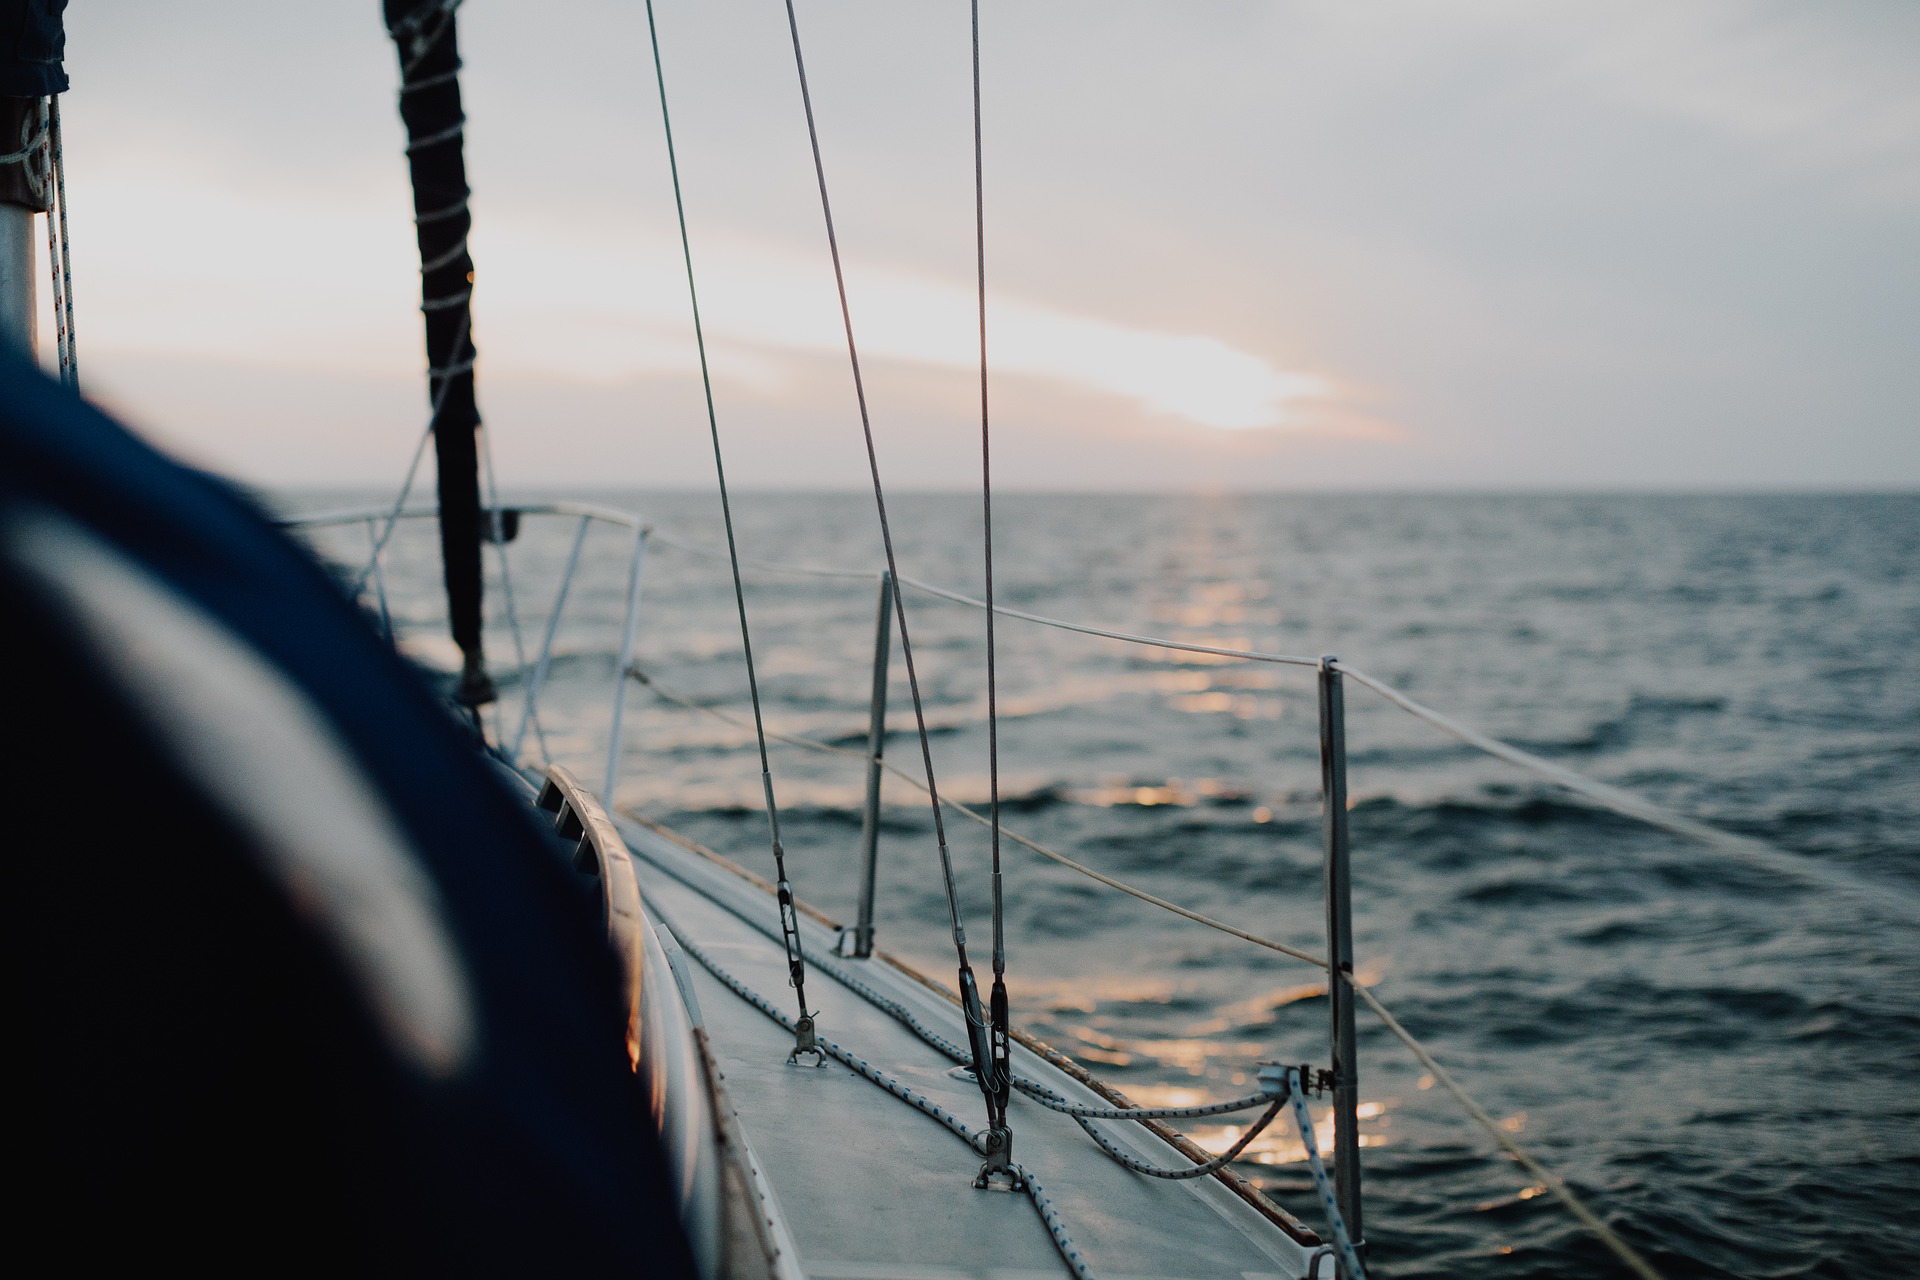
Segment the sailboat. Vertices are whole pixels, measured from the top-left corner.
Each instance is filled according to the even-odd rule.
[[[1348,903],[1343,689],[1356,680],[1459,737],[1621,811],[1709,843],[1730,838],[1477,735],[1339,660],[1226,649],[1060,621],[960,595],[987,620],[1011,615],[1115,640],[1309,668],[1319,688],[1328,942],[1324,957],[1295,952],[1147,894],[1146,901],[1327,969],[1331,1026],[1318,1063],[1247,1063],[1253,1093],[1178,1106],[1140,1107],[1070,1056],[1012,1026],[1003,994],[979,989],[954,907],[955,976],[927,974],[873,944],[873,869],[892,652],[910,664],[907,591],[959,594],[872,566],[879,585],[860,913],[847,924],[810,909],[782,863],[774,780],[762,754],[772,849],[714,849],[610,806],[625,763],[622,732],[649,529],[643,515],[584,503],[501,504],[486,479],[477,405],[455,0],[388,0],[385,15],[399,55],[422,274],[437,501],[348,510],[272,521],[219,482],[172,464],[15,358],[1,373],[0,587],[18,617],[13,669],[38,671],[11,742],[16,776],[42,778],[28,822],[30,915],[12,934],[27,960],[105,992],[131,987],[124,1023],[40,1009],[29,1022],[58,1052],[30,1064],[30,1092],[84,1117],[90,1147],[51,1120],[36,1120],[28,1148],[50,1175],[32,1203],[49,1233],[84,1237],[84,1201],[139,1204],[139,1248],[190,1251],[217,1237],[235,1260],[298,1247],[321,1263],[378,1270],[620,1268],[645,1274],[854,1280],[1053,1276],[1364,1277],[1368,1267],[1356,1116],[1355,1009],[1364,1002],[1416,1053],[1425,1053],[1354,978]],[[610,692],[604,775],[525,766],[483,643],[482,556],[549,518],[578,524],[542,644],[515,666],[522,725],[533,716],[586,529],[620,530],[627,611]],[[394,531],[415,518],[436,521],[457,667],[438,690],[396,654],[382,556]],[[1303,1222],[1234,1172],[1233,1157],[1270,1125],[1297,1127],[1319,1212]],[[338,583],[283,531],[365,524],[373,552]],[[1634,1251],[1489,1120],[1489,1135],[1569,1204],[1638,1274],[1653,1274]],[[1242,1142],[1223,1153],[1201,1150],[1171,1124],[1209,1114],[1243,1117]],[[140,857],[98,810],[103,776],[119,805],[142,812]],[[1326,1095],[1335,1121],[1326,1151],[1305,1106]],[[753,636],[734,554],[730,560],[747,660]],[[78,1245],[109,1261],[138,1256],[134,1242]],[[944,809],[929,756],[921,776],[938,825]],[[51,153],[51,135],[29,131],[23,164]],[[153,1086],[124,1079],[131,1051]],[[804,91],[799,23],[787,13]]]
[[[1336,1249],[1227,1169],[1231,1158],[1204,1154],[1163,1123],[1177,1114],[1264,1110],[1254,1136],[1323,1080],[1276,1066],[1256,1094],[1216,1108],[1139,1109],[1055,1049],[1012,1032],[1002,984],[987,1007],[976,992],[955,907],[960,982],[952,991],[871,947],[870,901],[850,954],[835,956],[848,932],[803,906],[786,878],[772,777],[763,764],[776,874],[772,882],[671,832],[621,819],[600,802],[614,792],[645,531],[636,516],[560,505],[512,510],[515,521],[548,514],[614,523],[633,533],[626,628],[617,662],[608,767],[598,796],[558,765],[527,781],[531,799],[576,846],[572,864],[600,884],[606,927],[624,961],[632,1061],[648,1087],[696,1258],[707,1273],[840,1277],[1094,1273],[1093,1256],[1127,1259],[1101,1274],[1295,1276],[1316,1272],[1337,1251],[1348,1274],[1362,1274],[1355,1241],[1342,1234]],[[463,655],[454,700],[475,716],[491,697],[480,628],[480,531],[505,544],[504,509],[481,498],[469,301],[472,289],[454,5],[393,1],[386,14],[399,51],[420,248],[440,493],[437,509],[454,637]],[[911,672],[905,598],[889,589],[882,603],[883,647],[889,606]],[[740,595],[741,640],[752,682],[752,630]],[[544,647],[525,694],[529,714],[548,658]],[[990,1114],[984,1126],[960,1118],[984,1097]],[[406,513],[404,492],[375,543]],[[1098,1246],[1085,1238],[1089,1223],[1100,1223]]]
[[[37,677],[15,702],[8,747],[16,771],[49,774],[17,836],[13,971],[49,975],[20,1013],[17,1094],[38,1104],[18,1148],[41,1174],[21,1207],[70,1265],[283,1264],[369,1271],[609,1269],[631,1274],[778,1277],[1095,1274],[1274,1276],[1308,1275],[1315,1236],[1076,1065],[1006,1026],[1004,996],[969,1021],[941,986],[869,947],[830,957],[842,934],[778,886],[688,842],[609,814],[594,791],[559,766],[529,776],[487,737],[481,710],[497,700],[478,628],[481,541],[508,541],[519,518],[583,515],[631,529],[635,594],[644,530],[624,512],[487,508],[480,500],[453,3],[388,4],[401,62],[420,239],[444,570],[461,669],[444,702],[312,558],[233,488],[168,460],[79,398],[71,328],[60,331],[60,387],[30,367],[32,300],[0,366],[0,587],[10,614],[8,658]],[[52,184],[56,133],[40,127],[10,162]],[[1006,1108],[989,1126],[960,1119],[995,1084]],[[1275,1114],[1299,1068],[1281,1068],[1257,1101]],[[102,820],[103,787],[139,822]],[[802,998],[792,1014],[769,1001],[790,979]],[[58,102],[34,100],[21,118],[51,121]],[[1087,1142],[1109,1116],[1131,1132]],[[1171,1181],[1130,1172],[1170,1164]]]

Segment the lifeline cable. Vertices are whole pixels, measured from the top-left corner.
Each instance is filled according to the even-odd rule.
[[[1559,1178],[1525,1150],[1474,1100],[1363,984],[1344,972],[1340,976],[1381,1021],[1494,1142],[1551,1191],[1578,1220],[1642,1280],[1660,1280],[1659,1274],[1616,1232],[1608,1226]],[[1150,894],[1088,867],[1010,831],[1009,838],[1038,854],[1119,891],[1213,929],[1294,958],[1324,970],[1328,968],[1326,960],[1277,941],[1264,938]],[[666,689],[636,668],[631,673],[663,699],[739,726],[739,720],[720,709],[704,706]],[[801,748],[868,759],[865,753],[790,735],[774,734],[776,739]],[[960,1061],[961,1055],[911,1017],[900,1019],[924,1039]],[[817,961],[824,970],[890,1013],[889,1002],[875,999],[848,977]],[[941,802],[984,826],[989,819],[960,803],[941,796]],[[1238,1099],[1229,1104],[1210,1104],[1205,1114],[1244,1109],[1256,1099]],[[912,785],[921,785],[916,779],[884,760],[881,766]],[[1107,1117],[1085,1112],[1089,1118],[1148,1119],[1147,1109],[1137,1109],[1134,1115]],[[1044,1105],[1049,1105],[1017,1078],[1015,1084]],[[1178,1109],[1162,1109],[1162,1114],[1173,1116]],[[1073,1116],[1076,1111],[1054,1106]]]
[[[971,0],[975,212],[981,439],[986,660],[991,836],[992,989],[990,995],[990,1074],[978,1078],[994,1125],[1005,1132],[1007,1102],[1010,1085],[1008,1000],[1005,979],[1006,965],[1000,829],[1001,807],[998,769],[997,692],[994,597],[992,499],[987,349],[982,129],[979,20],[979,0]]]
[[[795,61],[845,334],[888,570],[898,582],[899,575],[858,356],[819,143],[793,1],[785,0]],[[953,942],[956,950],[959,987],[970,1028],[985,1026],[976,979],[969,960],[928,735],[902,592],[893,592],[903,660],[907,672],[934,825]],[[990,1062],[983,1060],[975,1062],[983,1080]],[[976,1056],[986,1046],[975,1045]]]
[[[646,10],[667,151],[713,451],[748,680],[776,878],[778,904],[790,981],[799,1004],[794,1059],[801,1053],[812,1053],[823,1064],[804,990],[805,968],[800,949],[793,895],[787,875],[772,779],[734,528],[732,521],[709,366],[697,296],[693,265],[652,0],[647,0]]]
[[[1899,912],[1906,919],[1920,918],[1920,901],[1896,886],[1872,883],[1840,867],[1793,854],[1758,839],[1722,830],[1514,747],[1421,704],[1399,690],[1345,662],[1335,662],[1334,668],[1393,704],[1473,748],[1521,768],[1615,812],[1697,842],[1776,873],[1847,893],[1877,909]],[[992,606],[994,614],[1070,632],[1145,646],[1271,664],[1319,668],[1320,658],[1210,645],[1114,630],[996,605]],[[747,559],[744,563],[768,572],[870,581],[871,573]],[[972,608],[987,609],[985,601],[914,577],[896,576],[896,585]],[[721,553],[694,543],[661,535],[659,540],[693,554],[718,558]]]

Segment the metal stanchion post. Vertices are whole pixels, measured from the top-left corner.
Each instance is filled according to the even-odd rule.
[[[893,584],[890,572],[882,571],[880,576],[870,711],[867,777],[861,844],[860,888],[853,954],[857,957],[870,957],[873,947],[873,920],[879,828],[889,666]]]
[[[1341,675],[1333,655],[1322,657],[1318,670],[1328,954],[1333,970],[1329,975],[1333,1088],[1335,1190],[1340,1212],[1357,1246],[1363,1239],[1357,1108],[1357,1072],[1353,991],[1348,983],[1353,973],[1344,705]]]

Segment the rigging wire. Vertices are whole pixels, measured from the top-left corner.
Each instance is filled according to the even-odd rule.
[[[1001,809],[998,764],[996,639],[995,635],[992,497],[986,297],[979,1],[971,0],[972,80],[977,298],[981,432],[981,475],[986,643],[987,715],[989,758],[992,947],[991,962],[993,981],[990,996],[990,1074],[979,1079],[995,1126],[1004,1131],[1011,1078],[1009,1043],[1000,819]]]
[[[761,778],[776,874],[777,898],[790,981],[799,1004],[799,1017],[793,1028],[797,1040],[790,1062],[803,1053],[814,1055],[819,1066],[825,1064],[825,1055],[815,1037],[813,1017],[807,1006],[804,983],[805,967],[801,953],[794,900],[788,877],[767,747],[767,740],[754,660],[740,564],[721,447],[711,377],[698,301],[685,209],[672,132],[663,69],[652,0],[647,0],[646,12],[694,328],[732,576],[761,769]]]
[[[1508,744],[1420,703],[1400,690],[1346,662],[1336,662],[1336,669],[1391,703],[1472,748],[1519,767],[1605,808],[1683,837],[1781,875],[1844,893],[1874,910],[1897,914],[1908,920],[1920,918],[1920,903],[1909,893],[1890,885],[1874,884],[1842,868],[1786,851],[1756,838],[1722,830]],[[896,576],[896,585],[969,607],[1059,630],[1157,648],[1272,664],[1318,668],[1318,658],[1187,642],[1087,625],[995,604],[909,576]],[[869,581],[872,573],[747,559],[742,563],[765,571],[826,578]],[[657,540],[696,555],[720,559],[722,552],[663,534]]]
[[[469,340],[471,320],[470,313],[463,321],[453,348],[455,352],[466,349],[466,357],[453,359],[445,366],[428,366],[429,386],[434,387],[428,421],[418,440],[402,484],[367,563],[355,580],[349,593],[356,600],[364,590],[368,578],[373,574],[393,532],[402,517],[428,443],[433,437],[434,424],[441,412],[455,376],[473,367],[475,354]]]
[[[1558,1173],[1553,1173],[1509,1134],[1448,1072],[1427,1049],[1373,993],[1351,973],[1339,973],[1340,981],[1346,983],[1387,1029],[1454,1099],[1470,1119],[1490,1136],[1498,1148],[1509,1155],[1553,1194],[1580,1223],[1642,1280],[1659,1280],[1659,1272],[1650,1267],[1640,1253],[1595,1214]],[[1007,838],[1045,858],[1131,896],[1207,927],[1307,963],[1318,969],[1327,969],[1327,960],[1271,938],[1264,938],[1199,912],[1195,912],[1097,871],[1039,843],[1008,830]],[[738,719],[714,706],[708,706],[670,690],[637,668],[629,672],[662,699],[739,727],[746,727]],[[788,745],[866,760],[873,760],[866,752],[849,747],[839,747],[785,733],[776,733],[773,738]],[[984,826],[988,816],[941,795],[941,803]],[[915,787],[922,787],[920,780],[886,760],[879,760],[879,766]],[[930,1044],[945,1051],[945,1043],[928,1034],[914,1019],[901,1019]],[[866,994],[862,988],[826,965],[822,965],[827,973],[861,994]],[[1121,1154],[1104,1141],[1088,1125],[1082,1125],[1102,1148],[1118,1159]],[[1034,1090],[1020,1089],[1032,1097]]]
[[[974,1044],[978,1076],[985,1081],[990,1060],[989,1046],[979,1042],[987,1024],[981,1008],[977,982],[970,961],[933,762],[903,595],[895,591],[894,603],[930,802],[963,1003]],[[793,0],[785,0],[797,73],[847,344],[854,386],[888,570],[898,582],[899,573],[846,290]]]
[[[1300,949],[1246,931],[1119,881],[1011,830],[1002,830],[1007,839],[1053,862],[1142,901],[1221,932],[1323,969],[1328,968],[1325,959]],[[835,745],[801,736],[769,731],[769,739],[802,749],[875,763],[882,769],[925,793],[925,782],[883,757],[874,757],[863,750]],[[669,688],[635,665],[627,673],[664,701],[744,730],[752,726],[724,710],[698,702]],[[937,802],[984,828],[991,821],[986,814],[942,794]]]
[[[507,616],[519,672],[523,681],[530,676],[514,595],[507,551],[506,527],[499,499],[490,433],[483,424],[478,430],[482,450],[481,457],[487,493],[489,540],[493,543],[500,573]],[[552,757],[530,690],[526,708],[531,717],[536,739],[544,759],[551,765]],[[506,742],[504,705],[495,707],[496,741],[502,745]]]

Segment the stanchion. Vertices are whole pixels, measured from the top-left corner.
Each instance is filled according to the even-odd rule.
[[[890,650],[893,584],[891,574],[883,570],[880,575],[870,710],[867,777],[861,844],[860,886],[853,955],[862,958],[870,957],[873,946],[873,921],[881,797]]]
[[[1329,973],[1333,1090],[1335,1189],[1339,1210],[1357,1247],[1364,1240],[1361,1211],[1361,1178],[1357,1124],[1357,1072],[1353,991],[1348,983],[1353,973],[1344,705],[1341,675],[1333,655],[1321,657],[1318,674],[1328,952],[1333,971]]]

